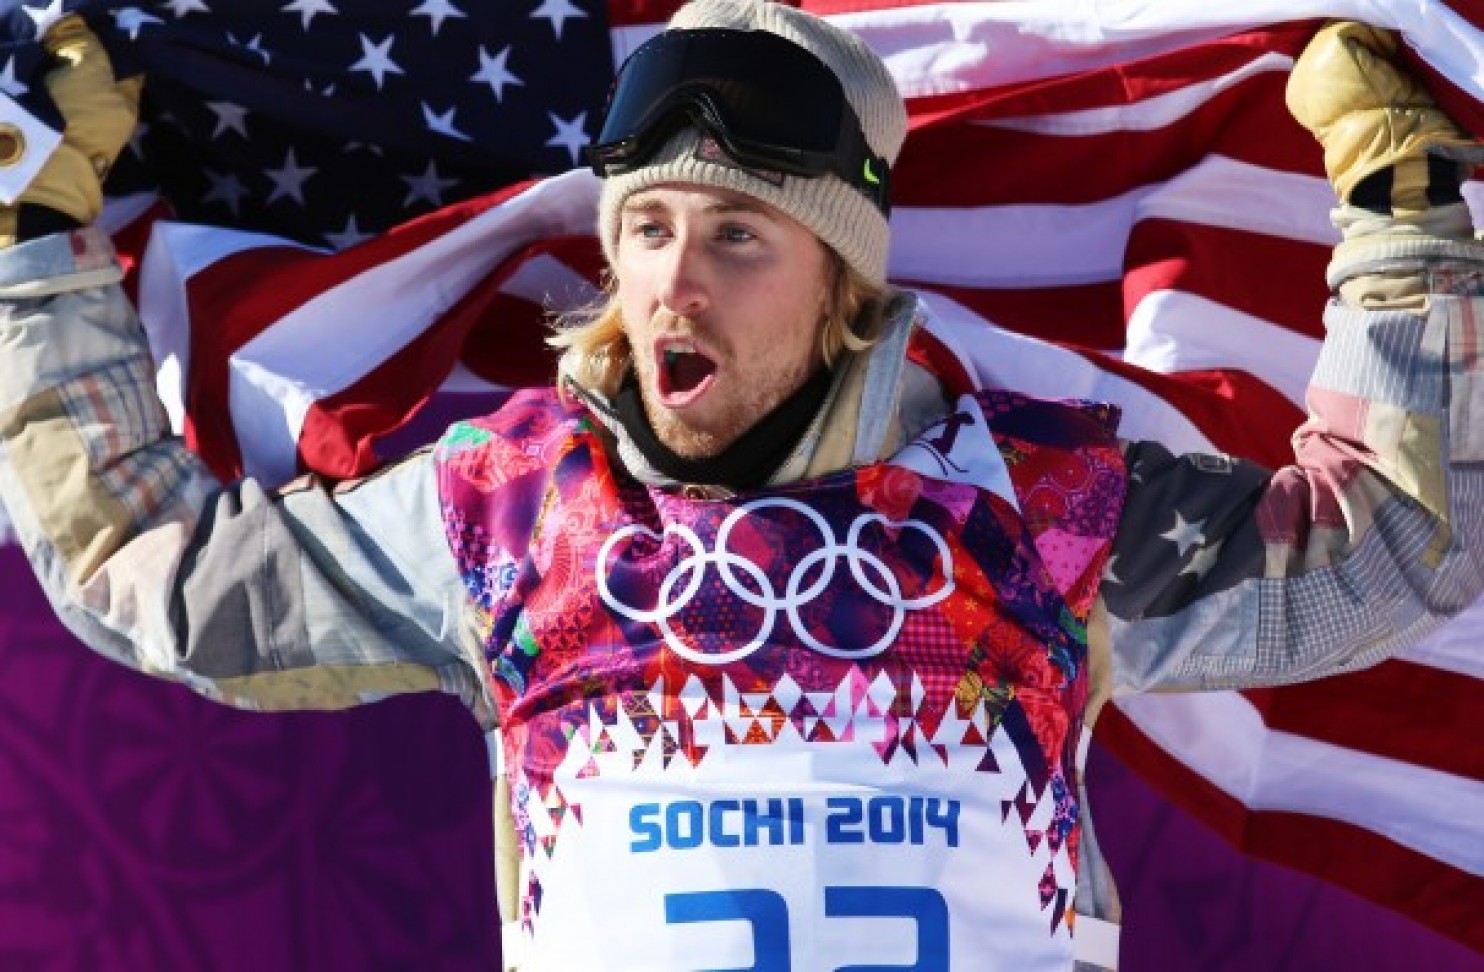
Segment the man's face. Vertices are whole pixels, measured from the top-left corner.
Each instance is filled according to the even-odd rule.
[[[808,228],[782,212],[741,193],[710,187],[684,185],[653,188],[630,196],[622,209],[615,269],[619,303],[646,414],[659,439],[676,454],[692,459],[717,455],[797,389],[822,365],[821,332],[829,289],[829,262],[824,247]]]

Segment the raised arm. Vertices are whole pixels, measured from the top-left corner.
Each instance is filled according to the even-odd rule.
[[[1289,107],[1324,145],[1327,169],[1342,202],[1335,218],[1345,234],[1328,271],[1334,294],[1325,316],[1327,335],[1308,393],[1309,418],[1295,435],[1295,462],[1275,473],[1227,457],[1175,456],[1154,443],[1132,443],[1127,454],[1131,480],[1129,499],[1102,592],[1108,610],[1114,690],[1222,688],[1289,682],[1369,666],[1416,640],[1476,599],[1484,588],[1484,378],[1479,322],[1484,321],[1484,247],[1474,242],[1469,213],[1458,192],[1462,160],[1477,161],[1480,149],[1437,109],[1425,91],[1390,62],[1397,42],[1388,34],[1357,24],[1335,24],[1321,32],[1295,67],[1289,88]]]
[[[334,489],[310,479],[273,492],[250,480],[224,487],[173,434],[155,394],[155,368],[133,308],[117,284],[122,275],[106,236],[88,225],[98,212],[97,181],[128,136],[138,92],[114,84],[107,55],[79,20],[60,23],[49,41],[61,64],[47,81],[69,124],[65,142],[15,206],[0,210],[0,232],[10,229],[0,254],[0,497],[59,616],[90,646],[134,668],[182,681],[212,697],[248,708],[338,708],[400,692],[442,690],[456,694],[488,725],[490,712],[463,589],[443,534],[431,460],[419,455],[366,481]]]

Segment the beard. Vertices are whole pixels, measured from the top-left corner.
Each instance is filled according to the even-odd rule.
[[[739,403],[729,408],[705,427],[693,425],[674,413],[653,402],[651,393],[646,385],[641,387],[641,398],[647,418],[657,438],[672,452],[685,459],[704,459],[719,456],[770,410],[763,402],[751,407]]]
[[[650,349],[630,348],[644,412],[655,435],[665,447],[685,460],[716,458],[807,382],[813,372],[813,361],[791,362],[755,359],[744,362],[732,347],[721,347],[713,340],[707,344],[719,354],[717,382],[706,394],[703,409],[680,412],[669,409],[655,400],[658,365]],[[702,330],[682,319],[682,327],[665,330],[693,335]]]

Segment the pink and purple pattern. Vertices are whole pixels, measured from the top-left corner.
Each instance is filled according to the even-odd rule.
[[[1045,841],[1075,867],[1078,816],[1073,756],[1086,700],[1086,621],[1120,513],[1126,481],[1110,407],[1040,401],[999,391],[976,395],[1014,486],[1016,505],[975,485],[940,481],[899,466],[878,464],[725,501],[700,501],[638,484],[610,464],[589,418],[548,391],[519,393],[496,415],[454,428],[436,453],[449,540],[481,617],[526,856],[550,851],[562,821],[574,812],[554,778],[578,738],[598,750],[624,735],[637,763],[657,747],[664,762],[704,760],[708,747],[770,745],[782,738],[824,746],[850,740],[857,720],[867,720],[881,760],[938,761],[975,747],[978,772],[998,772],[989,737],[1000,732],[1015,745],[1025,782],[1001,812],[1020,814],[1030,853]],[[1071,912],[1070,886],[1047,866],[1038,894],[1053,932]],[[524,907],[529,918],[539,907],[540,883],[531,882]],[[551,821],[531,821],[532,808],[544,808]]]

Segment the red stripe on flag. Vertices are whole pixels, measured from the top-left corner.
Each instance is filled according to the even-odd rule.
[[[399,226],[372,240],[334,255],[286,247],[266,247],[239,251],[195,273],[186,284],[192,334],[192,369],[186,401],[186,439],[220,478],[231,479],[244,474],[242,455],[232,425],[229,403],[230,358],[236,350],[318,295],[436,239],[475,216],[516,197],[533,183],[525,182],[445,208]],[[342,476],[347,468],[359,469],[360,447],[352,446],[343,434],[334,434],[317,444],[335,458],[331,467],[317,471]],[[347,399],[339,395],[343,415],[356,415],[360,433],[369,431],[363,424],[378,410],[369,404],[351,413]],[[323,426],[316,424],[316,435],[328,436]]]
[[[1401,660],[1391,660],[1375,667],[1338,678],[1275,689],[1250,690],[1242,693],[1256,707],[1269,728],[1484,782],[1484,748],[1476,744],[1480,713],[1484,711],[1484,681],[1446,670]]]
[[[684,0],[610,0],[607,4],[607,15],[610,28],[615,28],[663,24],[684,4]]]
[[[1124,301],[1121,281],[1114,280],[1094,284],[1036,288],[981,288],[947,285],[939,283],[902,281],[899,286],[938,293],[957,301],[991,323],[1012,331],[1056,343],[1108,351],[1118,351],[1125,346]]]
[[[374,440],[400,428],[432,396],[461,358],[476,374],[495,383],[514,387],[537,385],[551,381],[555,357],[545,343],[544,308],[534,303],[502,293],[501,289],[531,258],[556,253],[590,264],[602,256],[591,237],[549,239],[514,252],[470,290],[431,326],[368,374],[344,390],[313,403],[307,411],[298,446],[301,467],[339,478],[365,475],[374,469],[379,460]]]
[[[374,448],[375,438],[400,428],[427,401],[449,373],[467,336],[497,295],[503,275],[496,272],[480,282],[434,324],[360,380],[340,392],[313,403],[306,412],[297,446],[300,469],[315,470],[336,479],[365,475],[375,469],[380,459]]]
[[[1332,251],[1327,246],[1242,230],[1156,218],[1141,220],[1130,234],[1123,287],[1126,306],[1133,307],[1154,291],[1175,290],[1191,293],[1308,336],[1323,338],[1322,316],[1329,294],[1324,275]],[[1274,287],[1274,268],[1281,268],[1283,285]]]
[[[138,300],[139,267],[157,221],[171,217],[171,207],[164,200],[155,202],[143,213],[111,236],[119,262],[125,274],[122,284],[131,302],[137,306]]]
[[[1150,129],[1119,129],[1084,135],[1045,134],[984,124],[943,125],[912,131],[894,173],[894,201],[901,206],[983,206],[1051,202],[1066,205],[1089,203],[1118,196],[1144,185],[1166,182],[1213,153],[1281,171],[1315,174],[1323,170],[1314,139],[1287,114],[1282,101],[1287,74],[1262,73],[1226,88],[1187,114],[1166,125]]]
[[[489,382],[510,387],[530,387],[549,384],[554,377],[555,351],[546,345],[547,311],[539,304],[503,293],[497,295],[487,308],[483,327],[470,334],[462,350],[462,362],[472,373]]]
[[[1293,454],[1287,438],[1302,420],[1303,412],[1281,393],[1250,373],[1234,370],[1189,371],[1171,375],[1157,374],[1096,352],[1081,350],[1098,367],[1124,378],[1156,394],[1189,419],[1220,451],[1251,460],[1272,469],[1292,462]]]
[[[545,339],[549,331],[549,312],[565,309],[541,304],[503,293],[495,300],[462,349],[462,363],[478,376],[497,384],[513,387],[547,384],[553,376],[555,356]],[[512,255],[510,260],[517,265],[541,257],[549,257],[585,279],[595,290],[601,287],[606,262],[596,236],[548,237]],[[544,300],[571,299],[571,295],[544,294]]]
[[[1168,800],[1203,822],[1248,854],[1319,876],[1411,917],[1421,924],[1477,950],[1484,951],[1484,913],[1476,904],[1484,898],[1484,879],[1432,857],[1411,850],[1373,832],[1330,818],[1283,812],[1252,810],[1185,766],[1150,740],[1115,704],[1103,708],[1096,727],[1096,736]]]
[[[977,384],[966,369],[963,361],[927,328],[918,328],[913,331],[907,350],[907,358],[939,378],[948,397],[952,400],[960,396],[973,393]]]
[[[1459,87],[1417,56],[1410,46],[1404,43],[1400,48],[1401,56],[1415,75],[1421,78],[1440,105],[1451,118],[1476,138],[1484,138],[1484,103]],[[1444,6],[1478,30],[1484,30],[1484,6],[1476,0],[1454,0]]]
[[[218,477],[228,481],[243,475],[243,463],[230,409],[230,366],[232,353],[277,321],[279,315],[317,292],[319,288],[296,289],[298,300],[286,306],[281,302],[285,294],[276,286],[263,286],[264,281],[293,277],[288,271],[303,263],[305,251],[291,247],[267,247],[238,252],[196,272],[186,283],[186,298],[191,327],[191,363],[185,398],[185,440],[200,455]]]

